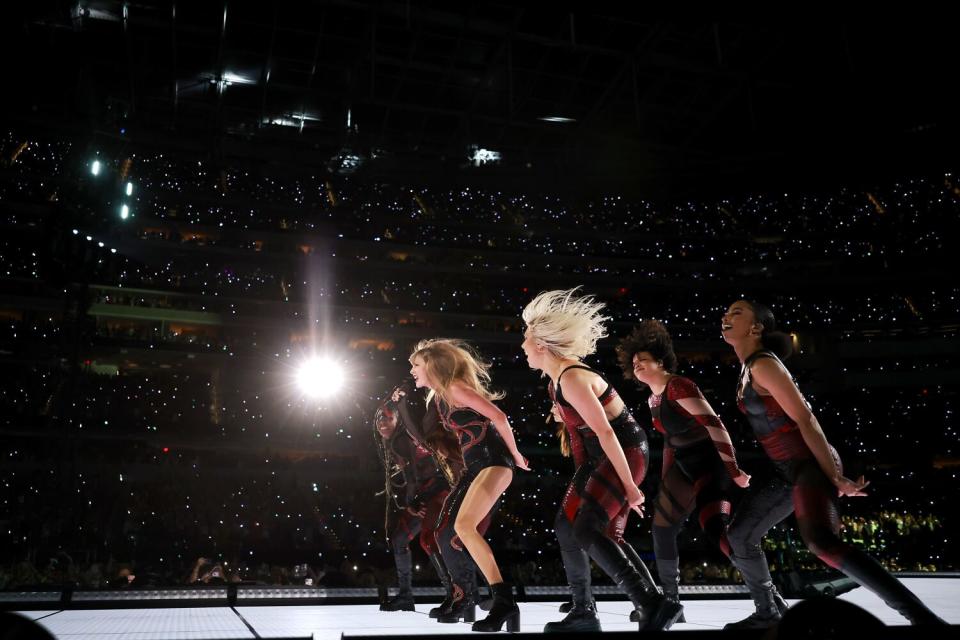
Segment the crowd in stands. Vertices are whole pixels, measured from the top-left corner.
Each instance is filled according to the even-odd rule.
[[[960,193],[951,175],[925,176],[867,190],[761,195],[709,202],[630,202],[615,196],[571,203],[554,196],[383,184],[328,174],[304,175],[148,151],[100,156],[101,175],[91,175],[89,146],[11,131],[0,139],[0,229],[0,310],[0,428],[6,445],[0,470],[0,589],[71,583],[88,588],[231,582],[365,587],[390,584],[393,569],[385,540],[383,484],[370,419],[377,402],[403,372],[415,332],[473,337],[493,364],[494,385],[508,391],[505,407],[535,472],[518,475],[490,538],[520,584],[562,584],[563,576],[551,522],[573,463],[560,455],[542,381],[527,369],[519,348],[522,306],[541,289],[580,283],[607,303],[614,322],[600,360],[643,425],[650,422],[643,391],[620,379],[611,354],[614,341],[642,317],[664,319],[678,341],[700,344],[681,353],[681,373],[694,378],[729,427],[745,468],[762,478],[764,460],[732,402],[738,366],[719,338],[719,314],[734,299],[757,292],[803,344],[829,346],[872,339],[934,340],[955,334],[960,323],[960,288],[946,278],[902,277],[901,266],[921,271],[951,257],[941,228],[960,211]],[[957,463],[956,384],[937,380],[957,367],[950,351],[839,359],[823,374],[823,349],[809,348],[795,369],[800,383],[848,468],[871,478],[870,497],[844,501],[844,536],[896,570],[933,571],[960,567],[952,502]],[[335,403],[318,404],[302,397],[293,381],[299,338],[319,308],[326,324],[352,335],[346,359],[352,378]],[[737,575],[691,524],[684,533],[684,583],[729,582]],[[781,572],[817,566],[788,520],[765,541],[773,568]],[[130,221],[96,214],[97,184],[133,184]],[[650,560],[650,520],[634,518],[626,534]],[[152,360],[144,352],[160,356],[203,355],[215,358],[203,366]],[[435,584],[426,559],[418,555],[417,581]],[[658,454],[643,490],[651,497],[657,489]],[[883,385],[884,374],[914,375],[909,385]],[[845,384],[845,374],[870,375],[876,386]]]

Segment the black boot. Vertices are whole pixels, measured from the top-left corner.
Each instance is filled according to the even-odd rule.
[[[391,598],[379,606],[381,611],[415,611],[415,605],[412,590],[412,564],[411,555],[407,549],[407,553],[401,553],[395,552],[394,556],[397,569],[399,588],[399,593],[393,598]]]
[[[679,571],[677,561],[668,559],[664,560],[658,559],[656,562],[662,588],[663,595],[668,599],[680,604],[679,591]],[[682,605],[680,605],[681,612],[676,621],[678,623],[686,623]]]
[[[659,631],[668,630],[679,618],[682,614],[683,609],[679,602],[667,598],[658,591],[652,582],[647,582],[641,578],[639,573],[634,571],[624,576],[620,576],[617,583],[624,591],[633,603],[637,614],[640,631],[654,630]]]
[[[840,570],[851,578],[877,595],[889,606],[895,610],[914,625],[927,625],[937,626],[948,624],[935,614],[914,594],[888,572],[873,558],[856,548],[845,554]]]
[[[771,579],[765,556],[761,555],[757,557],[747,558],[731,557],[735,565],[739,569],[748,588],[755,605],[755,612],[746,618],[733,623],[729,623],[724,626],[724,630],[764,629],[772,627],[779,622],[786,608],[786,603],[775,588]]]
[[[778,596],[772,584],[766,585],[762,584],[750,589],[751,594],[756,608],[755,612],[746,618],[736,622],[726,624],[723,630],[740,630],[767,629],[778,624],[782,616],[775,594]]]
[[[547,623],[544,628],[544,633],[561,633],[598,632],[602,631],[594,600],[591,596],[589,584],[581,582],[576,584],[571,584],[571,591],[572,599],[566,617],[560,621]]]
[[[483,632],[498,632],[506,622],[507,632],[514,633],[519,632],[520,626],[520,612],[513,595],[512,585],[502,582],[490,586],[493,593],[493,604],[486,618],[476,622],[472,626],[472,631]]]
[[[593,616],[596,617],[596,604],[592,595],[591,582],[590,561],[588,556],[575,538],[572,527],[562,508],[558,513],[555,520],[555,527],[565,574],[571,591],[571,600],[560,605],[559,612],[566,614],[570,612],[579,605],[587,605],[593,612]],[[545,632],[549,632],[550,625],[563,624],[550,622],[546,625]],[[597,630],[599,630],[599,622],[597,622]]]
[[[476,618],[476,607],[478,596],[476,582],[475,571],[471,562],[468,568],[464,567],[461,573],[453,577],[453,597],[450,607],[440,612],[436,620],[441,623],[455,623],[461,620],[465,622],[473,622]]]
[[[653,584],[654,582],[647,566],[639,556],[634,548],[628,542],[624,542],[619,545],[624,553],[647,583]],[[676,585],[679,579],[678,571],[674,571],[676,578],[674,582],[675,589],[668,594],[667,589],[667,584],[664,580],[661,572],[661,581],[664,585],[661,591],[666,597],[679,605],[678,589]],[[641,612],[635,609],[630,615],[631,622],[640,622],[641,616]],[[673,623],[686,623],[681,604],[679,617]],[[658,573],[660,570],[660,561],[658,561]]]
[[[573,598],[559,605],[558,609],[559,613],[569,613],[573,609],[574,605]],[[596,601],[592,596],[590,599],[590,603],[593,608],[596,609]]]
[[[479,587],[477,591],[477,605],[481,610],[485,611],[489,611],[492,606],[493,602],[493,593],[488,584],[487,586],[487,590],[488,598],[481,597]]]
[[[670,601],[661,594],[650,578],[648,572],[640,572],[627,557],[624,552],[614,541],[604,537],[599,537],[589,550],[589,554],[614,581],[629,598],[637,611],[639,630],[668,630],[682,613],[682,608],[678,602]]]
[[[429,556],[430,561],[434,568],[438,576],[445,591],[445,597],[439,606],[430,609],[429,614],[429,618],[437,618],[441,613],[452,605],[453,599],[453,591],[452,582],[445,566],[439,553],[434,553]]]

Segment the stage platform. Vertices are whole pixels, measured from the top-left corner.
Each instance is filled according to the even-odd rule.
[[[109,639],[114,640],[175,640],[243,638],[314,638],[318,640],[339,640],[344,637],[456,635],[471,632],[468,624],[439,624],[426,615],[433,603],[418,604],[416,612],[384,613],[375,604],[337,604],[234,606],[57,609],[21,611],[17,613],[36,621],[56,637],[63,640]],[[674,625],[674,630],[719,630],[725,623],[743,618],[753,610],[751,600],[728,599],[693,599],[684,601],[687,623]],[[900,578],[903,582],[939,615],[951,624],[960,624],[960,578]],[[540,633],[546,622],[560,619],[557,609],[559,602],[521,602],[521,632]],[[862,607],[889,625],[903,625],[907,622],[864,588],[857,588],[838,597]],[[604,631],[635,631],[637,626],[629,621],[630,604],[624,600],[597,602]],[[478,616],[486,615],[478,609]]]

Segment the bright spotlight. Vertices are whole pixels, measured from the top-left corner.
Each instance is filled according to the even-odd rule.
[[[133,192],[133,186],[132,182],[126,182],[125,192],[127,196],[131,196]]]
[[[332,395],[342,387],[344,382],[344,371],[336,362],[328,358],[313,358],[303,363],[297,372],[297,384],[305,394],[314,397],[324,397]]]
[[[91,166],[92,175],[96,176],[99,175],[101,168],[101,164],[99,160],[94,160]]]
[[[126,220],[129,216],[129,207],[127,204],[123,204],[121,208],[120,215],[121,219],[122,219]]]

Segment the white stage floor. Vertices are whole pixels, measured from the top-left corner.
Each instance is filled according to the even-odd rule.
[[[374,605],[277,606],[227,607],[24,611],[18,613],[37,621],[59,639],[76,640],[107,638],[114,640],[132,640],[299,637],[312,637],[318,640],[340,640],[342,634],[349,636],[382,635],[440,635],[470,632],[469,624],[440,624],[428,618],[427,613],[432,604],[423,604],[414,612],[383,613]],[[753,611],[751,600],[684,600],[687,624],[674,625],[674,629],[701,630],[722,628],[725,623],[743,618]],[[951,624],[960,624],[960,578],[904,578],[903,582],[940,616]],[[521,603],[521,632],[541,632],[545,622],[560,619],[556,602]],[[866,609],[888,625],[906,624],[905,620],[865,589],[857,588],[839,597]],[[635,631],[637,626],[629,621],[630,604],[626,601],[602,601],[597,603],[604,631]],[[478,609],[478,616],[486,615]]]

